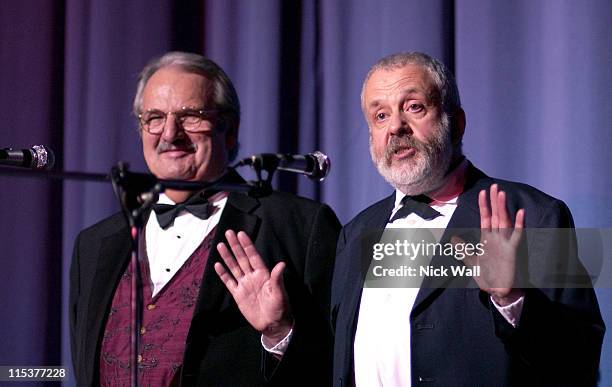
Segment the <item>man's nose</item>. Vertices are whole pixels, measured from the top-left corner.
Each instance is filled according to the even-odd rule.
[[[410,129],[408,122],[403,111],[399,111],[391,114],[389,125],[389,133],[393,135],[397,135],[405,133],[409,131]]]
[[[162,135],[162,139],[168,142],[172,142],[177,138],[184,137],[185,133],[182,129],[174,113],[168,113],[165,121],[164,128]]]

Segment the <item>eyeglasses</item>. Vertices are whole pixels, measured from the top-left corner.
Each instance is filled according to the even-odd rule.
[[[211,125],[206,125],[206,121],[212,121],[215,117],[218,111],[217,109],[199,109],[188,107],[182,107],[180,110],[172,112],[165,112],[155,109],[151,109],[138,115],[139,120],[142,128],[149,133],[157,135],[163,133],[166,122],[169,115],[174,115],[176,122],[178,122],[184,131],[197,133],[211,131]]]

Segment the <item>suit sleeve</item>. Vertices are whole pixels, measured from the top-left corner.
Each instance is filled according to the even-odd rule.
[[[510,366],[519,374],[522,370],[532,375],[539,375],[540,379],[534,384],[567,385],[596,385],[601,348],[605,327],[603,323],[594,290],[590,287],[582,288],[539,288],[534,286],[526,289],[522,314],[517,327],[513,328],[492,305],[491,309],[494,317],[496,334],[504,343],[514,363]],[[554,272],[560,265],[564,268],[563,274],[586,273],[578,258],[573,220],[568,208],[561,201],[555,201],[543,214],[536,227],[551,230],[545,238],[535,238],[528,243],[530,267],[534,273],[543,275]],[[565,229],[566,233],[552,231],[552,229]]]

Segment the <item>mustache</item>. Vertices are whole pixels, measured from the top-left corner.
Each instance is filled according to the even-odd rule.
[[[410,147],[415,149],[418,151],[422,151],[424,147],[424,144],[418,140],[406,134],[400,134],[402,135],[392,136],[387,145],[385,152],[385,159],[390,160],[393,155],[398,151],[402,149]]]
[[[159,143],[156,148],[156,152],[159,154],[168,151],[179,150],[191,152],[195,152],[197,150],[197,146],[192,142],[186,139],[178,139],[173,142],[168,142],[161,139]]]

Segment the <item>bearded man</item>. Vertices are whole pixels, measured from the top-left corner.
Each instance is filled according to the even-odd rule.
[[[390,55],[382,59],[371,68],[363,84],[361,99],[362,109],[369,127],[371,157],[379,172],[395,190],[390,196],[365,209],[343,228],[338,244],[332,289],[332,321],[335,331],[334,364],[334,386],[406,386],[426,384],[443,386],[570,385],[596,385],[602,340],[605,329],[593,289],[589,285],[578,288],[543,288],[518,281],[518,263],[546,274],[559,255],[565,257],[564,264],[581,272],[582,266],[575,255],[575,245],[554,237],[536,239],[522,231],[530,229],[569,229],[574,237],[573,222],[569,209],[563,202],[527,185],[491,178],[473,166],[464,156],[461,147],[466,122],[454,77],[441,63],[425,54],[415,52]],[[368,286],[367,279],[371,274],[372,248],[363,241],[374,233],[376,242],[392,228],[424,228],[446,230],[438,243],[463,241],[452,234],[454,229],[476,228],[483,244],[482,254],[468,253],[464,261],[455,263],[469,267],[481,266],[487,275],[475,272],[467,278],[468,286],[452,288],[424,277],[422,285],[414,287]],[[527,260],[519,263],[519,251],[526,252]],[[430,263],[446,262],[435,254]]]

